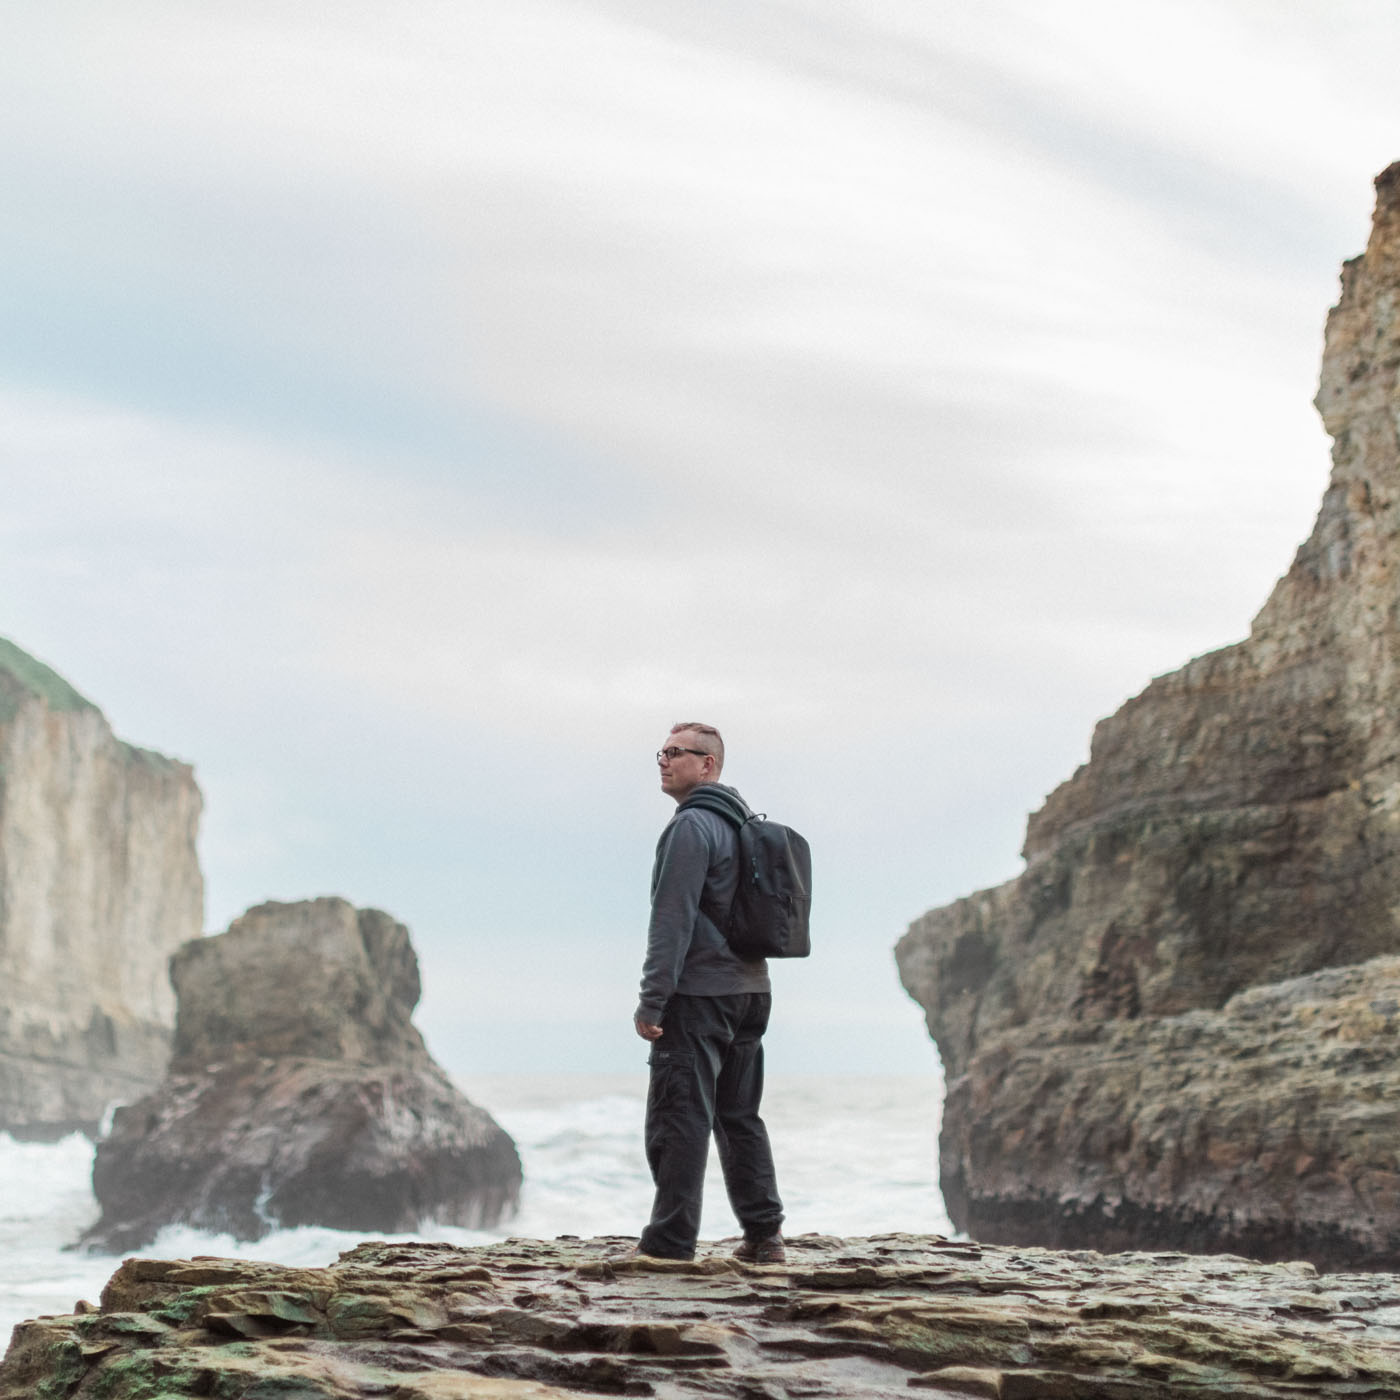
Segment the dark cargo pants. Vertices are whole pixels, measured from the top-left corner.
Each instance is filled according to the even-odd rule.
[[[665,1008],[662,1037],[652,1045],[644,1146],[656,1189],[652,1216],[638,1243],[643,1254],[685,1259],[693,1256],[699,1229],[705,1171],[711,1132],[716,1142],[728,1198],[746,1238],[762,1239],[779,1231],[783,1218],[768,1137],[759,1113],[763,1084],[763,1036],[771,1009],[770,993],[751,993],[709,997],[674,995]]]

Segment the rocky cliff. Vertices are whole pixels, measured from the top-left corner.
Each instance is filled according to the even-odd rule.
[[[53,1136],[76,1127],[94,1131],[107,1106],[137,1097],[159,1080],[168,1057],[175,1006],[167,975],[170,952],[202,931],[203,886],[195,845],[202,800],[189,766],[116,740],[101,712],[46,666],[0,638],[0,1128],[20,1136]]]
[[[223,934],[186,943],[170,962],[179,1009],[170,1073],[153,1094],[117,1112],[110,1135],[99,1144],[92,1179],[103,1217],[84,1238],[91,1247],[123,1252],[149,1243],[163,1225],[178,1222],[252,1241],[274,1228],[313,1225],[377,1232],[411,1231],[427,1220],[469,1227],[493,1224],[516,1203],[522,1172],[513,1143],[486,1113],[466,1100],[431,1057],[410,1018],[420,992],[418,965],[406,928],[379,910],[358,910],[342,899],[326,898],[292,904],[268,903],[249,910]]]
[[[1378,177],[1375,222],[1365,254],[1345,265],[1340,302],[1330,314],[1317,405],[1334,443],[1332,476],[1313,532],[1255,620],[1249,638],[1158,679],[1095,729],[1089,761],[1029,820],[1022,877],[923,916],[898,945],[903,983],[924,1008],[950,1080],[941,1161],[951,1218],[981,1239],[1005,1241],[1246,1248],[1267,1258],[1302,1254],[1328,1265],[1400,1265],[1400,1119],[1372,1112],[1400,1094],[1395,963],[1383,955],[1400,952],[1400,181],[1400,163]],[[1344,987],[1322,970],[1350,966]]]
[[[1400,1395],[1400,1281],[1383,1275],[1318,1277],[1307,1263],[1264,1266],[1235,1258],[1010,1251],[929,1237],[893,1235],[851,1240],[805,1235],[790,1241],[786,1266],[746,1267],[722,1252],[688,1262],[617,1258],[624,1240],[510,1241],[480,1250],[430,1244],[363,1244],[326,1269],[300,1269],[242,1260],[127,1260],[105,1288],[99,1306],[19,1325],[0,1369],[0,1400],[77,1396],[122,1400],[214,1396],[301,1400],[549,1400],[612,1394],[719,1400],[889,1400],[914,1394],[994,1400],[1362,1400]]]

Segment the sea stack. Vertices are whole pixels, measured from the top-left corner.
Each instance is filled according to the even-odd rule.
[[[1334,443],[1332,475],[1314,529],[1243,640],[1158,679],[1095,729],[1089,761],[1029,819],[1021,877],[924,915],[896,950],[903,983],[924,1008],[949,1079],[940,1156],[943,1187],[953,1221],[976,1238],[1003,1243],[1237,1251],[1271,1259],[1306,1258],[1323,1267],[1400,1268],[1400,958],[1400,875],[1400,163],[1378,177],[1375,222],[1365,254],[1344,266],[1340,303],[1330,312],[1317,406]]]
[[[159,1081],[168,1060],[176,1003],[166,975],[171,952],[203,929],[203,883],[195,847],[202,800],[190,766],[117,740],[101,711],[47,666],[0,638],[0,1129],[20,1137],[49,1138],[77,1129],[94,1133],[107,1107],[144,1095]]]
[[[103,1215],[82,1241],[94,1249],[122,1252],[147,1246],[162,1226],[176,1222],[256,1241],[274,1228],[314,1225],[376,1233],[412,1231],[427,1221],[470,1227],[492,1225],[516,1205],[522,1171],[513,1143],[486,1112],[468,1102],[431,1057],[410,1018],[420,992],[418,965],[406,928],[379,910],[357,910],[343,899],[324,898],[296,903],[268,903],[249,910],[223,934],[186,943],[172,959],[170,973],[179,1004],[170,1074],[152,1095],[117,1112],[111,1134],[99,1144],[92,1182]]]

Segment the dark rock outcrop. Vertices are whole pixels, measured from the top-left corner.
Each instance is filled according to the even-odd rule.
[[[1074,1247],[1087,1235],[1104,1248],[1131,1248],[1144,1238],[1171,1239],[1183,1250],[1225,1250],[1266,1258],[1306,1257],[1319,1267],[1400,1270],[1400,1174],[1396,1170],[1400,1107],[1396,1086],[1400,1031],[1400,958],[1386,958],[1240,992],[1219,1011],[1197,1010],[1172,1017],[1085,1022],[1071,1030],[1046,1019],[986,1043],[949,1088],[942,1145],[944,1194],[951,1215],[1058,1247]]]
[[[1020,878],[923,916],[898,945],[903,983],[924,1008],[950,1080],[942,1147],[943,1183],[953,1221],[982,1239],[1011,1242],[1246,1248],[1265,1258],[1304,1255],[1328,1266],[1400,1265],[1400,1120],[1376,1108],[1400,1095],[1391,954],[1400,953],[1400,163],[1378,177],[1375,222],[1365,255],[1346,264],[1340,302],[1330,315],[1317,405],[1334,443],[1332,476],[1313,532],[1255,620],[1249,638],[1158,679],[1095,730],[1089,761],[1030,818]],[[1354,965],[1342,984],[1323,970]]]
[[[156,1093],[117,1112],[111,1134],[99,1144],[92,1179],[103,1217],[83,1239],[93,1248],[123,1251],[147,1245],[164,1224],[179,1222],[253,1241],[273,1228],[313,1224],[365,1231],[404,1232],[428,1220],[469,1227],[493,1224],[515,1205],[522,1172],[513,1143],[486,1112],[467,1101],[432,1059],[409,1018],[419,996],[418,966],[406,928],[378,910],[356,910],[344,900],[328,898],[293,904],[269,903],[250,910],[223,934],[187,943],[172,959],[170,975],[179,999],[174,1054],[168,1076]]]
[[[1228,1256],[1059,1254],[986,1248],[932,1237],[894,1235],[852,1240],[807,1235],[790,1241],[787,1266],[746,1267],[722,1252],[687,1263],[638,1259],[609,1262],[627,1240],[510,1241],[480,1250],[428,1244],[364,1244],[323,1270],[230,1260],[127,1260],[103,1291],[100,1308],[18,1325],[0,1371],[0,1400],[67,1395],[129,1400],[202,1396],[293,1396],[319,1400],[531,1400],[604,1394],[831,1400],[887,1400],[915,1393],[1008,1400],[1309,1400],[1400,1395],[1400,1279],[1379,1275],[1318,1277],[1309,1264],[1259,1265]]]
[[[195,844],[202,803],[190,766],[116,740],[102,713],[49,668],[0,638],[0,1129],[21,1137],[54,1137],[77,1128],[94,1134],[108,1106],[141,1096],[158,1083],[168,1061],[175,1004],[165,971],[172,951],[203,930],[203,885]]]

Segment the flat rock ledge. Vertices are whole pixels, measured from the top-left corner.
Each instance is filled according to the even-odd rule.
[[[292,1400],[382,1397],[391,1400],[536,1400],[579,1395],[698,1396],[759,1400],[793,1397],[978,1396],[1006,1400],[1146,1400],[1157,1397],[1394,1397],[1400,1394],[1400,1276],[1319,1274],[1307,1263],[1265,1265],[1226,1255],[1064,1253],[991,1247],[930,1236],[894,1234],[853,1240],[811,1235],[791,1240],[787,1266],[747,1267],[728,1257],[733,1242],[707,1246],[694,1263],[616,1258],[631,1240],[515,1240],[472,1250],[441,1244],[363,1243],[323,1270],[211,1258],[125,1261],[104,1289],[100,1307],[19,1324],[0,1370],[0,1400],[169,1400],[189,1396]]]

